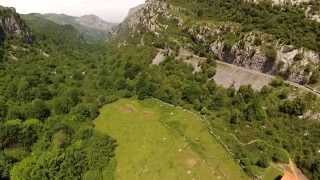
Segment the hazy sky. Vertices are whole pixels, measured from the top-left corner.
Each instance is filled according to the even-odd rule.
[[[88,14],[95,14],[108,21],[114,22],[118,22],[122,20],[126,16],[129,9],[138,5],[144,3],[144,0],[0,0],[0,5],[6,6],[15,7],[19,13],[64,13],[70,15],[78,16]]]

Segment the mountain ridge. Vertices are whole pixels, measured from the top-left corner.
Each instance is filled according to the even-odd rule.
[[[198,135],[187,137],[183,132],[188,129],[193,132],[196,126],[186,126],[178,122],[187,120],[171,109],[165,108],[174,106],[183,112],[189,111],[197,114],[205,125],[198,131],[208,135],[208,141],[217,140],[230,160],[251,179],[280,179],[283,174],[283,165],[293,161],[309,178],[320,179],[319,140],[319,121],[320,103],[319,98],[308,92],[290,86],[279,78],[268,81],[259,90],[249,85],[236,85],[231,82],[227,87],[221,87],[214,78],[220,69],[218,61],[224,61],[228,63],[271,74],[281,60],[289,63],[283,63],[284,74],[307,82],[316,71],[319,48],[317,40],[319,26],[304,15],[304,9],[299,6],[275,6],[269,3],[254,4],[236,0],[217,0],[213,1],[199,0],[148,0],[146,4],[133,9],[109,42],[87,42],[80,31],[69,23],[59,24],[36,14],[22,15],[21,23],[14,22],[24,31],[32,33],[33,40],[31,44],[20,41],[21,34],[15,34],[15,28],[7,33],[4,51],[11,59],[0,64],[0,179],[117,179],[116,173],[125,173],[124,169],[117,165],[116,157],[121,157],[129,168],[133,163],[127,159],[137,160],[141,156],[141,166],[135,164],[129,179],[157,179],[144,176],[148,172],[155,172],[160,175],[176,166],[186,165],[181,172],[188,179],[194,179],[193,172],[200,172],[197,164],[207,164],[209,158],[218,164],[208,169],[208,179],[226,179],[229,173],[234,175],[232,169],[223,173],[221,167],[231,165],[227,162],[219,159],[220,153],[215,153],[214,149],[202,154],[207,147]],[[116,140],[103,133],[96,132],[93,120],[99,115],[101,107],[124,98],[136,101],[155,98],[169,104],[157,104],[165,111],[150,111],[151,104],[146,103],[146,109],[140,110],[126,102],[109,110],[115,117],[107,115],[102,123],[111,126],[115,124],[109,122],[110,117],[120,123],[119,128],[124,128],[116,115],[123,113],[128,122],[128,128],[142,134],[134,137],[124,129],[125,141],[129,138],[138,145],[119,148],[131,153],[119,153]],[[182,143],[176,147],[169,146],[167,137],[163,133],[147,128],[144,123],[150,123],[157,114],[165,115],[156,122],[162,124],[164,132],[172,131],[174,136],[181,136]],[[153,156],[159,149],[155,142],[170,148],[172,158],[182,155],[177,165],[165,162],[166,167],[159,169],[159,165],[165,158],[160,157],[155,161],[145,155]],[[150,135],[149,141],[153,150],[147,153],[141,152],[145,139],[136,140],[146,134]],[[133,123],[130,118],[132,115],[138,118],[145,118],[147,122]],[[193,150],[185,155],[185,148]],[[176,116],[177,120],[164,121]],[[224,71],[224,77],[232,74]],[[86,16],[90,21],[96,17]],[[11,29],[11,23],[4,24]],[[151,166],[144,163],[151,160]],[[26,29],[21,28],[26,23]],[[151,134],[157,134],[153,139]]]
[[[76,16],[71,16],[64,14],[58,14],[50,13],[48,14],[37,14],[35,15],[40,16],[61,25],[71,25],[80,31],[84,36],[87,40],[99,41],[103,41],[107,40],[110,36],[110,33],[113,27],[117,25],[118,24],[107,22],[95,15],[86,15],[78,17]]]

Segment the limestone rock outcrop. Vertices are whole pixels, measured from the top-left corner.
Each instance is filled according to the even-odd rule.
[[[21,18],[19,14],[17,14],[15,9],[13,8],[0,7],[0,39],[4,40],[7,36],[12,36],[21,38],[25,41],[27,42],[31,42],[32,40],[30,30]]]
[[[295,83],[304,84],[308,83],[314,71],[316,71],[320,63],[320,52],[316,52],[305,48],[299,48],[289,45],[283,44],[271,35],[257,31],[257,32],[242,33],[238,24],[230,22],[216,24],[198,23],[190,25],[184,22],[183,18],[179,16],[181,9],[170,4],[163,0],[147,0],[145,4],[133,10],[125,22],[130,32],[138,33],[142,32],[150,32],[159,37],[161,33],[165,32],[171,24],[163,23],[163,19],[169,20],[176,23],[174,27],[178,27],[182,31],[187,33],[195,43],[200,44],[207,51],[213,54],[218,60],[222,61],[249,69],[273,75],[281,75],[286,79]],[[277,4],[290,3],[293,5],[297,5],[310,2],[308,0],[294,0],[290,1],[282,0],[273,0]],[[230,41],[225,39],[226,34],[230,34],[235,38]],[[180,44],[180,46],[190,47],[190,44]]]

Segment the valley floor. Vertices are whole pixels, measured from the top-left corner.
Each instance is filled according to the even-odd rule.
[[[101,115],[95,120],[96,129],[103,133],[107,133],[116,139],[119,145],[116,151],[116,155],[117,167],[115,171],[115,179],[123,180],[148,179],[186,180],[201,179],[221,179],[232,180],[249,179],[227,151],[223,147],[222,145],[209,134],[207,125],[203,122],[199,116],[183,109],[174,107],[156,100],[147,100],[141,101],[129,99],[122,99],[101,109]]]

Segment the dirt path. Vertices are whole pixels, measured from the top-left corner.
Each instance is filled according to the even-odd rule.
[[[308,180],[308,178],[304,175],[303,174],[300,169],[298,169],[294,162],[291,159],[290,162],[288,166],[284,169],[284,174],[281,180]]]

